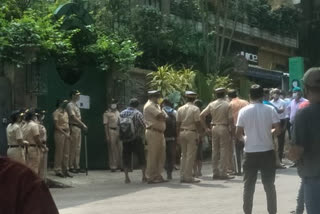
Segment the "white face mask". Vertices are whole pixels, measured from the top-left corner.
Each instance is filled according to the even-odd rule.
[[[292,98],[295,99],[297,98],[298,94],[296,92],[292,94]]]
[[[111,106],[111,110],[112,108],[113,110],[117,108],[117,105],[115,104],[111,104],[110,108]]]

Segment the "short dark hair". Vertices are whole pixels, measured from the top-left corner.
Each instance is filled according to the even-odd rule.
[[[162,103],[164,105],[172,107],[173,105],[168,98],[165,98]]]
[[[129,106],[133,108],[137,108],[139,105],[140,104],[137,98],[132,98],[131,100],[130,98],[129,105]]]
[[[236,98],[238,95],[237,96],[237,91],[233,89],[234,90],[230,90],[228,94],[228,97],[232,98]]]
[[[226,96],[226,92],[216,92],[216,97],[219,98],[224,98]]]
[[[16,110],[12,112],[10,116],[10,121],[12,124],[17,122],[20,115],[20,111],[18,110]]]
[[[35,115],[35,111],[32,109],[33,110],[29,110],[25,115],[25,120],[28,122],[32,120]]]
[[[257,100],[261,98],[263,98],[264,94],[264,90],[260,85],[256,84],[254,85],[252,85],[250,89],[250,96],[252,100]]]
[[[196,97],[186,97],[187,102],[194,102],[196,99]]]
[[[200,108],[203,106],[203,101],[199,99],[196,99],[194,102],[195,105]]]

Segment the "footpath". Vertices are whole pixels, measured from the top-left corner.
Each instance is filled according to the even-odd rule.
[[[89,175],[81,174],[74,175],[74,178],[59,178],[54,176],[53,172],[49,172],[49,178],[71,187],[69,188],[54,188],[50,189],[61,214],[165,214],[242,214],[242,195],[243,189],[242,176],[238,176],[234,179],[228,181],[212,180],[211,165],[208,163],[203,166],[203,175],[199,184],[181,184],[179,181],[179,171],[174,171],[173,180],[167,183],[153,185],[147,184],[141,182],[141,170],[136,170],[130,174],[132,184],[124,184],[124,174],[121,172],[112,173],[106,170],[100,171],[89,171]],[[295,208],[296,204],[296,197],[300,183],[300,179],[297,174],[295,168],[291,168],[277,171],[276,183],[278,203],[278,214],[287,214]],[[267,214],[266,199],[262,184],[259,178],[256,187],[253,214]]]

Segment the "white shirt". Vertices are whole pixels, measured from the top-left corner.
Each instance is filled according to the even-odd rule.
[[[260,152],[269,151],[274,149],[271,130],[272,130],[272,125],[280,122],[279,116],[275,109],[271,106],[265,105],[261,103],[255,103],[249,105],[245,107],[240,110],[237,123],[237,127],[243,127],[245,134],[245,146],[244,151],[248,153],[255,152]]]
[[[17,123],[13,123],[15,124],[10,123],[7,128],[6,130],[7,132],[7,137],[8,145],[19,145],[18,140],[23,140],[23,136],[21,128]]]
[[[286,102],[283,100],[279,98],[277,101],[273,100],[270,102],[280,110],[284,110],[284,112],[279,114],[280,121],[281,120],[286,118]]]

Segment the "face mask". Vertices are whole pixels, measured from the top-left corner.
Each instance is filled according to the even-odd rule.
[[[293,99],[295,99],[299,96],[298,95],[297,93],[293,93],[292,96]]]
[[[116,104],[112,104],[110,107],[112,108],[110,109],[114,109],[113,110],[117,108],[117,105]]]
[[[277,94],[276,93],[273,97],[275,98],[273,99],[277,99],[276,100],[280,98],[281,97]]]

